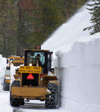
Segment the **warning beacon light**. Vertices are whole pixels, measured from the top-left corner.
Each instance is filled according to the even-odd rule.
[[[41,49],[41,46],[38,45],[34,48],[37,49]]]

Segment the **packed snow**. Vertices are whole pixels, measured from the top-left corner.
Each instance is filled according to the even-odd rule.
[[[60,82],[61,98],[61,107],[57,109],[51,109],[53,110],[41,108],[31,108],[33,107],[27,108],[28,107],[24,108],[23,107],[15,109],[10,106],[9,99],[9,92],[6,92],[2,90],[2,84],[6,66],[6,59],[1,56],[3,55],[0,55],[0,112],[29,112],[33,111],[37,112],[39,111],[48,112],[46,111],[59,112],[61,111],[66,112],[100,112],[100,33],[95,34],[93,35],[89,35],[89,31],[83,31],[84,28],[91,25],[90,21],[89,21],[91,17],[87,9],[86,8],[87,6],[85,5],[68,21],[62,25],[51,35],[47,41],[43,43],[42,48],[43,49],[49,49],[54,52],[53,67],[54,67],[56,71],[55,71],[60,79],[59,82]],[[11,69],[12,78],[15,71],[15,67],[12,66]],[[41,102],[33,101],[33,103],[39,103]]]
[[[1,54],[0,55],[0,91],[2,88],[1,84],[2,85],[5,72],[6,66],[6,58],[3,58]]]

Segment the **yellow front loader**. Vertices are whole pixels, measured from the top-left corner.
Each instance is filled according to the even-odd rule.
[[[16,78],[18,79],[14,80],[11,86],[10,98],[10,102],[11,106],[17,106],[24,105],[24,99],[31,100],[36,100],[45,101],[45,107],[48,108],[56,108],[56,107],[58,103],[58,89],[57,76],[53,74],[54,70],[54,69],[51,68],[51,64],[52,52],[51,52],[48,50],[42,50],[38,48],[39,49],[30,49],[32,50],[26,49],[25,51],[25,55],[24,66],[20,66],[19,70],[20,78],[21,79]]]

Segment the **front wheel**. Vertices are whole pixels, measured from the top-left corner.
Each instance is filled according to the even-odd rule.
[[[24,99],[19,98],[15,98],[11,95],[11,91],[10,93],[10,102],[11,106],[15,106],[19,107],[20,105],[24,105]],[[20,81],[15,81],[17,80],[13,81],[12,86],[11,84],[11,88],[14,86],[18,87],[17,86],[19,87],[20,85]]]
[[[18,98],[13,98],[11,94],[10,96],[10,102],[11,106],[15,106],[18,107],[20,106],[20,99]]]
[[[4,91],[9,91],[9,83],[6,83],[4,79],[3,88]]]
[[[47,88],[51,91],[51,95],[48,95],[46,96],[45,105],[46,108],[53,109],[57,107],[58,101],[58,86],[57,85],[53,83],[49,83],[47,86]]]

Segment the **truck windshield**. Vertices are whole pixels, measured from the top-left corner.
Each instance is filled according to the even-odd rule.
[[[31,51],[28,55],[28,59],[30,60],[28,60],[30,64],[31,62],[34,67],[36,65],[36,61],[39,60],[39,66],[42,66],[45,62],[45,53],[44,52],[36,51]]]

